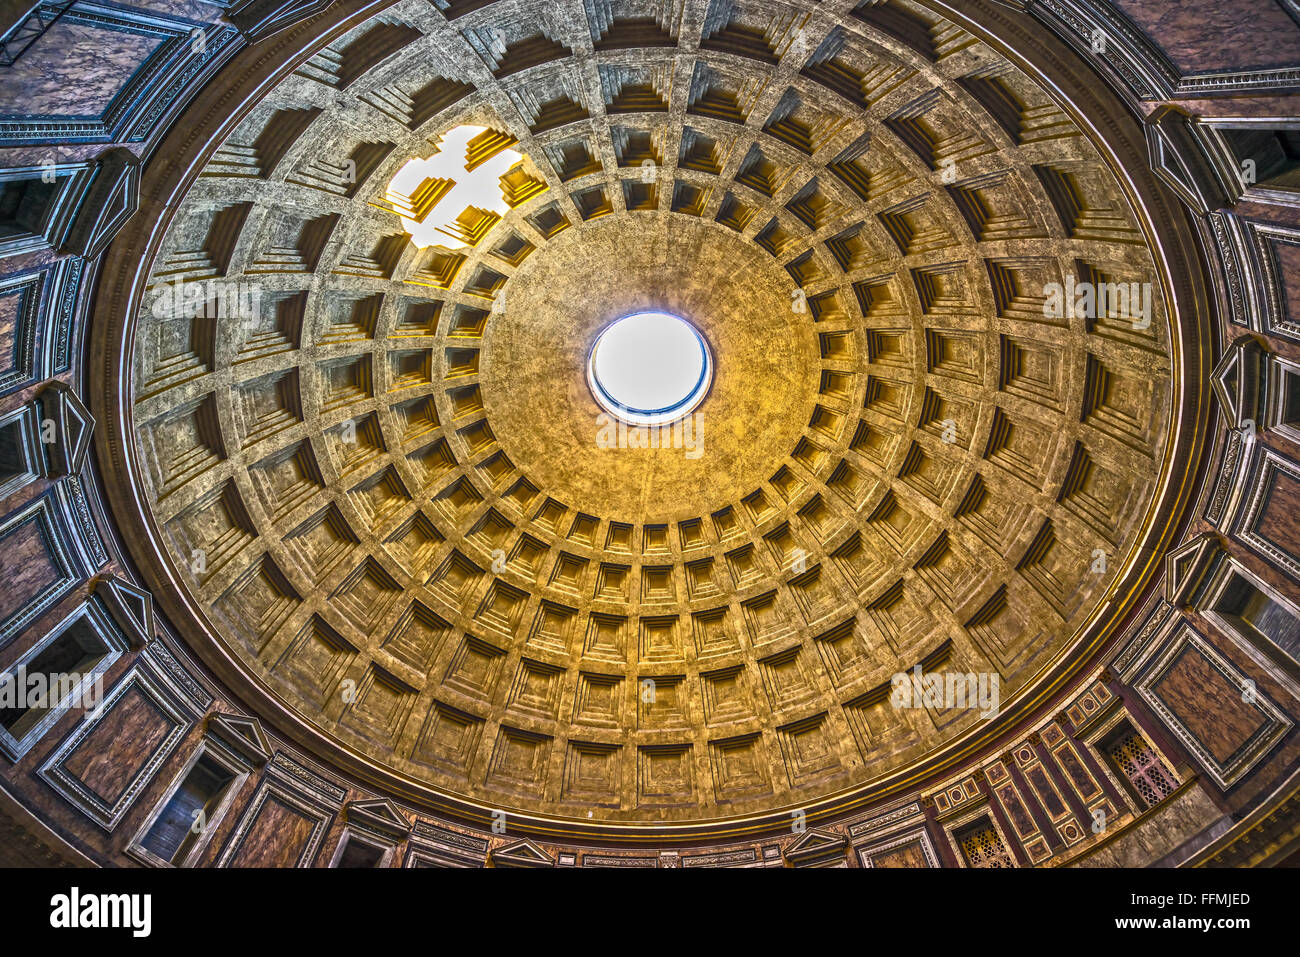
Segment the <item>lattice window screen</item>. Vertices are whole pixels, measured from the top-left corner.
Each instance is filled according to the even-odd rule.
[[[1170,794],[1177,786],[1177,780],[1161,761],[1154,749],[1141,734],[1134,730],[1109,745],[1108,753],[1115,765],[1128,780],[1147,807],[1154,806]]]
[[[960,837],[960,845],[968,866],[975,868],[1010,868],[1014,865],[995,828],[990,823],[982,827],[970,831]]]

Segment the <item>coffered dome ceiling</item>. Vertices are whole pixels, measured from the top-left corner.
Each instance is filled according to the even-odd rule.
[[[129,473],[207,656],[285,714],[301,740],[408,791],[534,815],[622,823],[714,821],[869,793],[989,732],[976,711],[898,710],[887,703],[890,676],[916,666],[998,674],[1004,713],[1034,699],[1125,605],[1146,567],[1166,486],[1182,348],[1166,314],[1170,278],[1145,212],[1089,122],[990,42],[916,4],[586,2],[399,3],[318,51],[267,91],[211,154],[176,206],[155,254],[132,334]],[[595,336],[614,319],[647,308],[686,317],[710,342],[717,376],[697,415],[697,448],[602,448],[584,366]],[[467,123],[487,129],[468,144],[476,164],[508,148],[524,158],[499,179],[506,215],[462,217],[466,243],[417,247],[403,229],[387,186],[407,161],[434,155],[444,134]],[[1053,283],[1135,284],[1154,291],[1147,314],[1052,309]],[[249,319],[220,318],[168,290],[209,279],[262,303]]]

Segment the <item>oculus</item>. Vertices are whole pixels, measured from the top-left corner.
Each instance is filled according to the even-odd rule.
[[[608,325],[598,336],[589,354],[587,374],[589,386],[597,402],[606,412],[634,426],[654,426],[668,424],[691,413],[707,394],[712,381],[713,363],[709,347],[704,338],[694,326],[677,316],[657,311],[647,311],[626,316]]]

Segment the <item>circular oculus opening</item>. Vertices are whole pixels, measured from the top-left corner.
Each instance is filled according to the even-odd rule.
[[[608,412],[636,427],[668,424],[688,414],[696,408],[708,392],[713,371],[710,351],[702,335],[688,322],[671,314],[649,311],[626,316],[610,324],[598,336],[588,360],[588,381],[596,401]]]

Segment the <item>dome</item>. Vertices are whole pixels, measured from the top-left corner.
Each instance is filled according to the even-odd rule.
[[[78,852],[94,862],[336,864],[367,846],[381,863],[676,861],[934,866],[1185,863],[1241,850],[1214,830],[1226,800],[1241,814],[1264,807],[1296,751],[1299,541],[1287,512],[1295,486],[1295,135],[1282,121],[1235,120],[1299,60],[1300,28],[1283,14],[1263,50],[1232,42],[1228,64],[1195,47],[1196,15],[1155,18],[1144,4],[1081,4],[1078,22],[1047,4],[721,0],[714,2],[404,0],[372,12],[326,4],[213,23],[186,90],[145,125],[67,141],[79,158],[4,194],[13,224],[67,219],[66,238],[17,252],[53,276],[28,301],[66,302],[63,367],[43,343],[21,452],[54,414],[86,465],[35,468],[11,525],[93,542],[58,552],[94,624],[72,654],[45,612],[71,599],[27,596],[5,628],[29,662],[103,668],[111,700],[139,681],[139,703],[106,711],[162,743],[130,800],[77,799],[124,840]],[[282,859],[236,792],[282,787],[323,808],[359,807]],[[85,791],[76,742],[34,733],[36,713],[14,711],[0,745],[60,791]],[[163,834],[174,802],[192,793],[226,828],[180,844]],[[47,29],[14,68],[41,63],[72,36],[77,19]],[[1114,834],[1088,829],[1097,812],[1118,823]],[[14,150],[45,148],[14,127]],[[1177,801],[1180,825],[1154,823]]]

